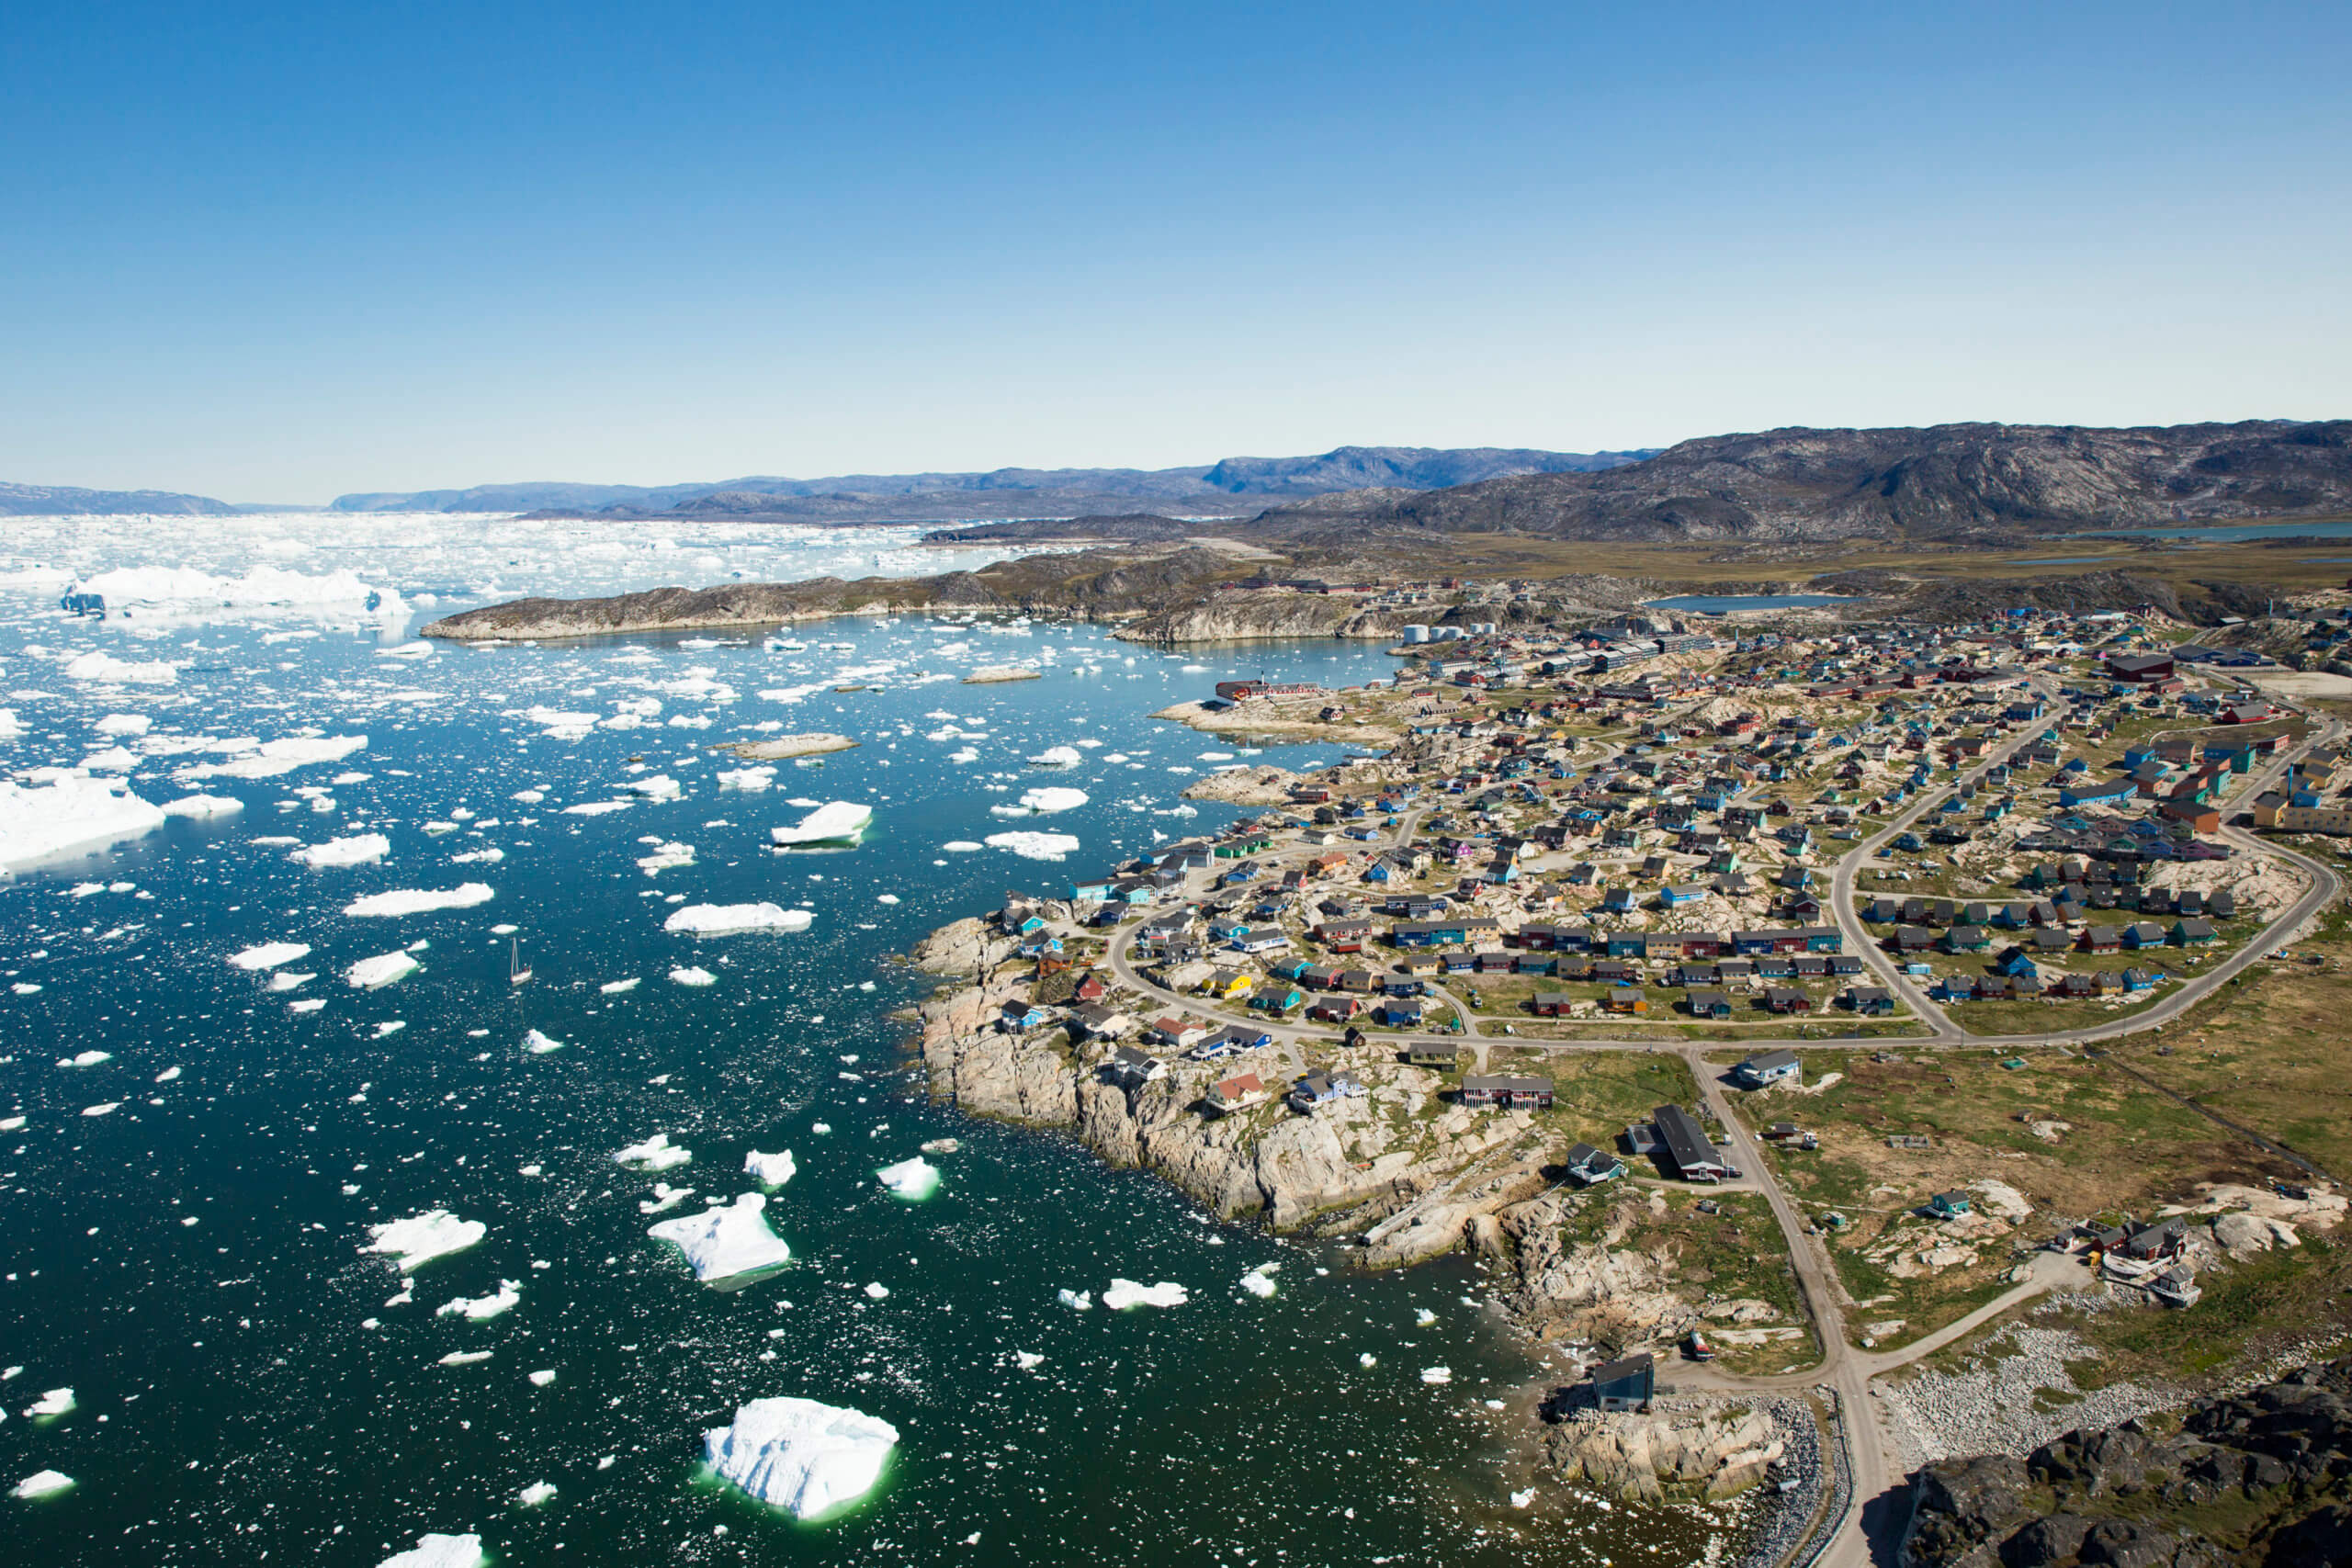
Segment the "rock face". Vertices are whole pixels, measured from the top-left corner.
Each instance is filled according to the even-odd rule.
[[[2304,1369],[2242,1394],[2197,1401],[2173,1434],[2138,1421],[2062,1436],[2021,1460],[1996,1454],[1925,1466],[1913,1479],[1914,1510],[1900,1553],[1904,1568],[2070,1568],[2075,1564],[2132,1568],[2314,1568],[2352,1561],[2352,1509],[2344,1499],[2352,1473],[2352,1358]]]
[[[1724,1497],[1756,1484],[1785,1451],[1773,1419],[1762,1410],[1730,1405],[1718,1410],[1679,1414],[1603,1413],[1587,1410],[1567,1414],[1546,1438],[1546,1458],[1566,1480],[1583,1479],[1626,1500],[1657,1501],[1671,1496]]]
[[[1516,1280],[1503,1301],[1514,1317],[1544,1337],[1589,1340],[1616,1350],[1652,1341],[1677,1338],[1700,1325],[1702,1313],[1671,1288],[1672,1259],[1668,1256],[1616,1247],[1625,1227],[1612,1224],[1599,1243],[1563,1246],[1560,1228],[1571,1206],[1596,1200],[1555,1192],[1504,1211],[1498,1220],[1512,1243]]]

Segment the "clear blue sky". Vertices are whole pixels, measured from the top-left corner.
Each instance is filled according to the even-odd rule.
[[[305,502],[342,491],[554,478],[628,482],[1019,465],[1161,465],[1370,443],[1602,448],[1783,424],[1918,423],[1969,418],[2109,423],[2352,415],[2352,6],[2256,5],[73,5],[17,0],[0,68],[0,478]]]

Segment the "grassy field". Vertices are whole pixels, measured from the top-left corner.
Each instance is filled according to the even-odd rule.
[[[1690,1105],[1697,1100],[1697,1086],[1686,1063],[1678,1055],[1631,1051],[1601,1051],[1570,1054],[1523,1051],[1499,1044],[1487,1050],[1487,1071],[1496,1074],[1527,1074],[1552,1077],[1555,1099],[1552,1108],[1533,1113],[1537,1125],[1562,1146],[1579,1140],[1610,1150],[1629,1122],[1645,1120],[1657,1105],[1670,1102]]]

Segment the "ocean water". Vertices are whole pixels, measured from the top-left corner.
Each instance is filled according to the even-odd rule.
[[[503,1562],[1687,1563],[1723,1555],[1746,1527],[1745,1506],[1615,1511],[1533,1474],[1524,1398],[1548,1368],[1493,1314],[1467,1262],[1366,1277],[1332,1248],[1215,1223],[1149,1177],[1109,1170],[1063,1137],[972,1122],[923,1101],[895,1013],[931,984],[889,961],[935,925],[1227,818],[1179,792],[1238,749],[1144,716],[1234,672],[1343,682],[1387,671],[1376,650],[1321,642],[1168,657],[1081,627],[913,619],[798,626],[797,653],[718,636],[416,651],[408,626],[322,614],[74,620],[28,584],[0,592],[0,684],[23,728],[0,751],[12,773],[124,745],[141,795],[231,794],[245,807],[0,880],[0,1487],[53,1468],[77,1485],[38,1503],[0,1498],[18,1561],[51,1562],[378,1562],[426,1531],[477,1531]],[[805,1524],[751,1502],[701,1470],[702,1434],[747,1399],[790,1393],[852,1406],[896,1424],[902,1440],[876,1492],[837,1518]],[[800,1169],[766,1211],[793,1263],[741,1289],[707,1288],[646,1227],[754,1189],[741,1164],[752,1149],[794,1151]],[[269,779],[175,777],[221,754],[171,750],[172,739],[366,735],[364,750]],[[846,732],[863,742],[749,793],[718,783],[738,762],[706,748],[777,728]],[[487,1226],[482,1242],[401,1276],[363,1248],[373,1226],[440,1208]],[[855,850],[772,853],[766,830],[803,815],[791,800],[868,804],[876,824]],[[806,908],[806,931],[700,939],[663,931],[679,901]],[[505,544],[464,540],[427,565],[336,560],[412,598],[436,575],[460,587]],[[469,883],[493,890],[477,906],[381,919],[344,913],[358,897]],[[929,1201],[895,1199],[873,1174],[942,1136],[963,1140]],[[1186,1286],[1183,1306],[1076,1313],[1055,1299],[1121,1278]],[[607,559],[575,572],[553,553],[505,580],[515,592],[640,584]],[[89,650],[175,668],[170,685],[77,682],[65,667]],[[311,944],[288,991],[224,960],[266,941]],[[1078,839],[1065,863],[948,847],[1028,829]],[[390,841],[380,863],[313,870],[290,851],[369,832]],[[413,945],[418,972],[379,990],[345,985],[349,964]],[[611,1156],[658,1132],[692,1151],[691,1163],[644,1174]],[[1079,809],[1015,818],[1019,795],[1046,784],[1086,792]],[[437,1310],[508,1282],[520,1303],[481,1322]],[[133,532],[74,570],[162,563]],[[965,687],[962,671],[1032,661],[1039,681]],[[47,1390],[71,1387],[75,1408],[56,1419],[24,1415]],[[694,861],[649,874],[636,863],[679,843]],[[508,924],[536,979],[510,987]],[[1305,746],[1262,753],[1295,767],[1338,754]],[[1278,1293],[1260,1300],[1240,1278],[1272,1263]],[[1047,770],[1024,760],[1066,744],[1083,761]],[[675,795],[634,797],[626,786],[662,774]],[[693,1194],[651,1216],[661,1182]],[[219,548],[208,570],[263,559]]]

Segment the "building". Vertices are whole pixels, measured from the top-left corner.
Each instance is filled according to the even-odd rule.
[[[1589,1374],[1595,1404],[1604,1412],[1639,1411],[1648,1404],[1655,1392],[1655,1358],[1645,1351],[1595,1367]]]
[[[1566,1175],[1580,1185],[1590,1186],[1623,1176],[1625,1167],[1615,1156],[1580,1142],[1568,1149],[1565,1162]]]
[[[1801,1062],[1793,1052],[1783,1049],[1751,1057],[1738,1064],[1734,1069],[1734,1077],[1743,1088],[1759,1089],[1780,1082],[1798,1082],[1801,1077]]]
[[[1696,1117],[1674,1103],[1655,1108],[1651,1124],[1657,1145],[1673,1164],[1678,1174],[1685,1180],[1712,1183],[1724,1179],[1730,1168],[1724,1162]]]
[[[1474,1075],[1464,1077],[1459,1097],[1464,1105],[1501,1107],[1508,1109],[1529,1108],[1548,1108],[1554,1101],[1554,1082],[1550,1077],[1485,1075]]]

